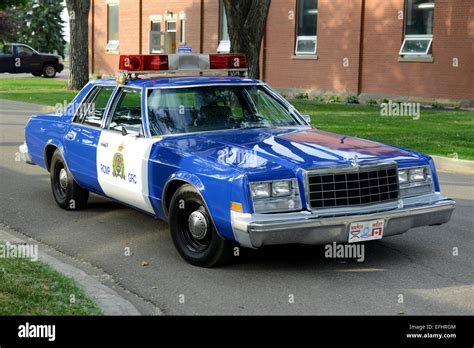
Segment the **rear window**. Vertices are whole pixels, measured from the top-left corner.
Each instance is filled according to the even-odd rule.
[[[12,55],[13,51],[12,50],[12,45],[8,44],[4,44],[0,42],[0,54],[7,55]]]

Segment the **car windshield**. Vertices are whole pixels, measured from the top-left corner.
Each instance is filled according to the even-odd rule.
[[[171,134],[229,129],[281,127],[295,126],[299,125],[289,110],[268,93],[262,86],[254,85],[246,85],[244,86],[208,86],[202,87],[153,89],[149,91],[147,103],[150,129],[152,136]]]

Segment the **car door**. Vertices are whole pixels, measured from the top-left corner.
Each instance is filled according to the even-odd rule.
[[[97,149],[97,169],[100,186],[104,193],[108,196],[129,205],[150,213],[154,213],[149,197],[148,176],[148,161],[152,145],[159,140],[144,136],[142,104],[142,94],[140,89],[121,87],[116,94],[110,108],[105,126],[100,136],[99,145]]]
[[[68,167],[75,180],[83,187],[88,190],[93,192],[102,193],[98,180],[96,164],[97,148],[102,130],[101,127],[107,106],[116,87],[115,85],[95,85],[89,92],[78,107],[67,133],[64,138],[65,156]]]
[[[16,72],[23,73],[27,73],[41,71],[41,63],[40,59],[35,52],[29,47],[25,45],[14,45],[14,49],[16,50],[15,59],[15,63],[14,67]]]
[[[12,73],[14,70],[14,65],[13,46],[10,44],[3,44],[3,46],[1,46],[0,57],[0,73],[5,73],[7,72]]]

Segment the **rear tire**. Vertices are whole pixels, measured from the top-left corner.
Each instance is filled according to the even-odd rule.
[[[51,184],[53,195],[56,202],[60,208],[68,210],[79,210],[84,208],[87,204],[89,193],[88,191],[83,189],[76,183],[68,169],[66,164],[59,149],[54,152],[51,161],[50,170]]]
[[[51,64],[46,64],[43,68],[43,76],[46,78],[54,78],[57,72],[55,66]]]
[[[171,201],[170,208],[169,220],[171,235],[175,246],[180,255],[189,263],[196,266],[205,267],[214,267],[223,264],[231,260],[233,243],[220,237],[215,229],[213,221],[199,192],[192,185],[184,185],[176,191]]]

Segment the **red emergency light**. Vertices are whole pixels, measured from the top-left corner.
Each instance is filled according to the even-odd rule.
[[[209,54],[210,69],[236,69],[247,68],[247,63],[245,54]]]
[[[206,72],[229,71],[247,71],[247,61],[244,54],[157,54],[153,55],[121,55],[119,61],[119,68],[121,72],[130,74],[131,73],[137,74],[167,72]]]

